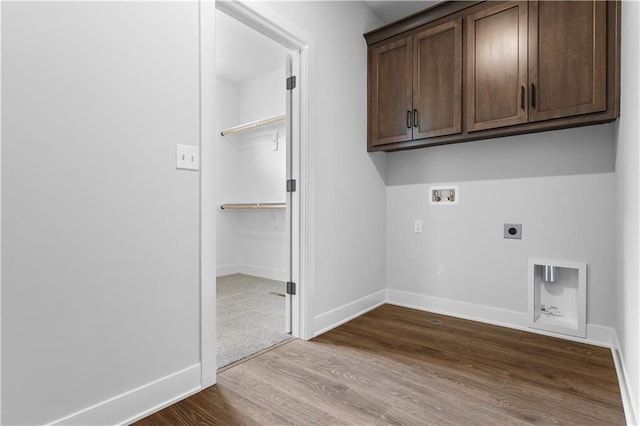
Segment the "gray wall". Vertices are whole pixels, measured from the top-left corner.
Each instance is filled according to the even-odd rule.
[[[472,316],[486,308],[524,314],[527,310],[527,258],[534,257],[587,262],[589,267],[587,323],[610,327],[615,323],[615,295],[611,290],[615,283],[615,218],[614,139],[615,124],[600,125],[392,153],[387,155],[387,288],[445,300],[460,310],[451,314]],[[452,183],[460,186],[459,204],[454,206],[429,206],[429,184]],[[502,236],[504,223],[523,223],[522,241],[505,241]],[[416,218],[424,221],[423,234],[414,234],[412,224]],[[489,320],[511,322],[508,318],[483,318]],[[526,323],[511,324],[520,327]]]
[[[190,366],[199,363],[198,206],[198,173],[175,170],[175,143],[198,145],[198,3],[4,2],[2,13],[2,385],[3,424],[43,424]]]
[[[409,184],[444,181],[464,181],[569,175],[610,172],[614,170],[615,156],[613,136],[615,124],[608,124],[530,134],[433,147],[422,149],[389,153],[387,159],[387,182],[390,186]]]
[[[638,307],[640,303],[639,281],[640,277],[639,264],[640,253],[639,206],[640,190],[639,183],[640,154],[638,146],[640,138],[639,118],[640,114],[640,87],[638,79],[640,72],[640,65],[638,59],[640,55],[640,3],[625,0],[622,5],[622,21],[621,84],[621,115],[616,136],[617,146],[616,166],[617,188],[616,216],[617,230],[617,256],[618,290],[616,327],[620,343],[620,352],[631,393],[631,397],[636,419],[640,418],[640,345],[639,341],[640,329],[640,317]]]
[[[614,216],[611,212],[615,197],[613,173],[587,175],[455,182],[459,187],[458,205],[448,206],[429,206],[429,184],[394,186],[387,188],[387,281],[389,289],[396,290],[458,302],[462,310],[451,314],[474,316],[478,306],[522,313],[528,313],[528,257],[588,263],[588,290],[587,323],[613,327],[615,314],[615,258],[614,254],[615,236]],[[504,240],[503,223],[522,223],[523,229],[522,240]],[[423,220],[423,233],[417,234],[412,231],[415,218]],[[510,322],[510,317],[483,319]],[[513,326],[527,326],[524,317],[520,321]]]

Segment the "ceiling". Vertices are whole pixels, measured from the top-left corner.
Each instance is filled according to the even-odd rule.
[[[286,49],[274,41],[223,13],[216,9],[216,69],[217,75],[238,84],[244,83],[284,67]],[[386,24],[414,13],[438,2],[438,0],[406,1],[384,0],[386,1],[368,0],[363,2],[376,13],[380,18]]]
[[[285,57],[287,50],[279,44],[223,13],[217,10],[216,15],[216,75],[239,84],[246,82],[285,67]]]
[[[382,1],[374,0],[367,0],[363,2],[376,13],[380,17],[384,24],[387,24],[399,19],[405,17],[439,2],[440,0],[405,1],[400,1],[386,0]]]

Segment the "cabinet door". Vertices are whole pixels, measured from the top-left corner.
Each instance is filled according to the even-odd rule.
[[[407,141],[412,139],[412,63],[411,36],[397,41],[374,48],[370,52],[369,65],[369,142],[371,146]]]
[[[527,2],[507,2],[476,12],[466,18],[467,44],[467,68],[466,89],[467,129],[471,131],[514,125],[527,122],[527,103],[526,99],[527,73]]]
[[[457,19],[420,32],[413,36],[413,77],[414,81],[413,116],[413,135],[414,139],[461,133],[462,39],[462,19]]]
[[[606,46],[607,4],[603,1],[535,1],[530,4],[530,22],[529,59],[531,91],[530,122],[602,111],[606,110]]]

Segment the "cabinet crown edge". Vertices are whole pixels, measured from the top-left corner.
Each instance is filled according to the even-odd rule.
[[[444,0],[431,5],[413,14],[367,32],[363,34],[368,46],[409,31],[413,30],[447,16],[471,7],[484,1],[485,0],[476,0],[472,1],[466,0],[452,0],[448,1]]]

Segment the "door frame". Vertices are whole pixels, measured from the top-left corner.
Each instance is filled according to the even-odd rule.
[[[306,33],[277,14],[264,2],[246,3],[236,0],[227,1],[199,0],[200,14],[200,156],[201,160],[200,181],[200,353],[202,389],[215,384],[217,379],[216,314],[216,209],[214,197],[215,189],[215,168],[216,148],[213,142],[217,133],[217,124],[215,114],[215,98],[216,94],[215,79],[215,13],[217,9],[270,38],[290,50],[299,52],[298,69],[293,70],[298,79],[294,94],[292,129],[293,162],[292,178],[297,179],[297,190],[294,194],[292,206],[294,219],[292,230],[293,252],[293,277],[297,285],[297,293],[293,298],[292,323],[292,335],[297,338],[308,339],[312,337],[311,329],[312,321],[307,303],[311,292],[308,263],[311,258],[308,251],[309,207],[309,192],[307,119],[309,43],[311,38]]]

